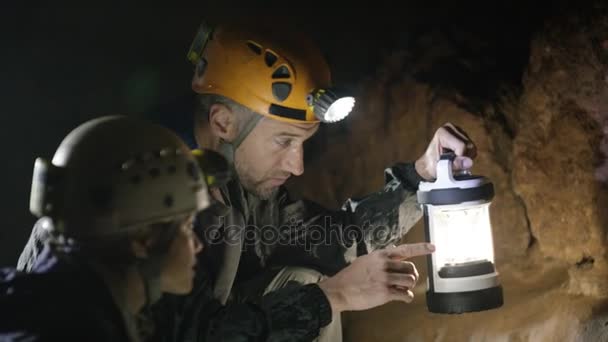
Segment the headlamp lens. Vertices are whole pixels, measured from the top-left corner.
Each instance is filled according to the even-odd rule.
[[[329,122],[336,122],[341,120],[348,116],[354,107],[355,101],[354,97],[343,97],[334,101],[327,110],[324,116],[324,121]]]
[[[313,92],[309,98],[309,102],[312,107],[317,118],[323,122],[327,122],[331,123],[339,121],[343,119],[350,114],[355,104],[355,98],[351,96],[338,96],[334,90],[330,89],[318,89]]]

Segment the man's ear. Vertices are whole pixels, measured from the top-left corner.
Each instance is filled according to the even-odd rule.
[[[209,123],[212,134],[221,139],[228,142],[232,142],[236,137],[238,133],[238,128],[237,117],[233,111],[230,108],[223,104],[215,103],[209,107]]]

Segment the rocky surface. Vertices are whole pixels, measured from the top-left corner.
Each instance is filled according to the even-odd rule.
[[[407,52],[396,52],[387,58],[376,74],[362,82],[358,109],[351,116],[345,132],[323,142],[324,153],[308,162],[306,174],[293,187],[328,206],[338,207],[347,197],[361,195],[378,189],[382,184],[383,168],[397,160],[413,160],[422,154],[435,129],[445,122],[451,122],[465,129],[478,146],[479,152],[473,172],[487,176],[494,182],[497,195],[491,207],[497,265],[505,292],[505,304],[502,308],[484,312],[451,316],[430,314],[425,307],[424,280],[417,289],[417,299],[410,305],[393,303],[367,312],[345,314],[348,341],[608,341],[608,317],[606,309],[608,290],[608,270],[606,262],[606,229],[608,222],[608,161],[608,17],[603,7],[551,17],[531,39],[529,60],[522,74],[520,88],[507,88],[491,101],[474,101],[456,87],[440,90],[405,67]],[[405,241],[419,241],[423,239],[421,222],[406,236]],[[425,262],[416,259],[424,279]],[[430,68],[427,64],[415,68]]]

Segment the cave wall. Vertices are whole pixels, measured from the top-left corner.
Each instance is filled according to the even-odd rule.
[[[373,75],[361,82],[357,108],[348,119],[346,133],[337,132],[323,144],[322,153],[308,163],[306,173],[292,185],[294,189],[328,206],[337,207],[347,198],[375,191],[382,186],[384,168],[395,161],[414,160],[422,154],[435,129],[448,121],[465,129],[478,146],[479,151],[472,172],[489,177],[495,183],[496,195],[491,208],[497,266],[504,289],[505,305],[492,311],[449,316],[428,313],[425,306],[425,281],[420,281],[413,304],[392,303],[366,312],[344,314],[347,341],[607,341],[608,337],[606,242],[608,161],[608,17],[604,8],[599,8],[566,12],[547,19],[530,40],[530,52],[519,89],[506,87],[493,101],[476,101],[457,89],[439,89],[428,81],[416,77],[419,65],[403,67],[409,51],[396,51],[386,58]],[[405,238],[404,242],[423,241],[421,221]],[[414,259],[424,280],[426,273],[424,259]]]

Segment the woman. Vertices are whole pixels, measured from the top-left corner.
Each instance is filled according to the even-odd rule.
[[[160,126],[120,116],[110,116],[91,120],[73,130],[61,143],[51,163],[38,159],[35,165],[30,206],[31,211],[40,218],[38,224],[51,236],[28,274],[20,274],[11,269],[4,269],[0,279],[0,340],[107,341],[139,341],[152,332],[144,317],[147,308],[161,297],[161,293],[184,294],[191,292],[195,272],[196,256],[203,246],[192,230],[195,214],[210,205],[205,179],[193,154],[177,136]]]

